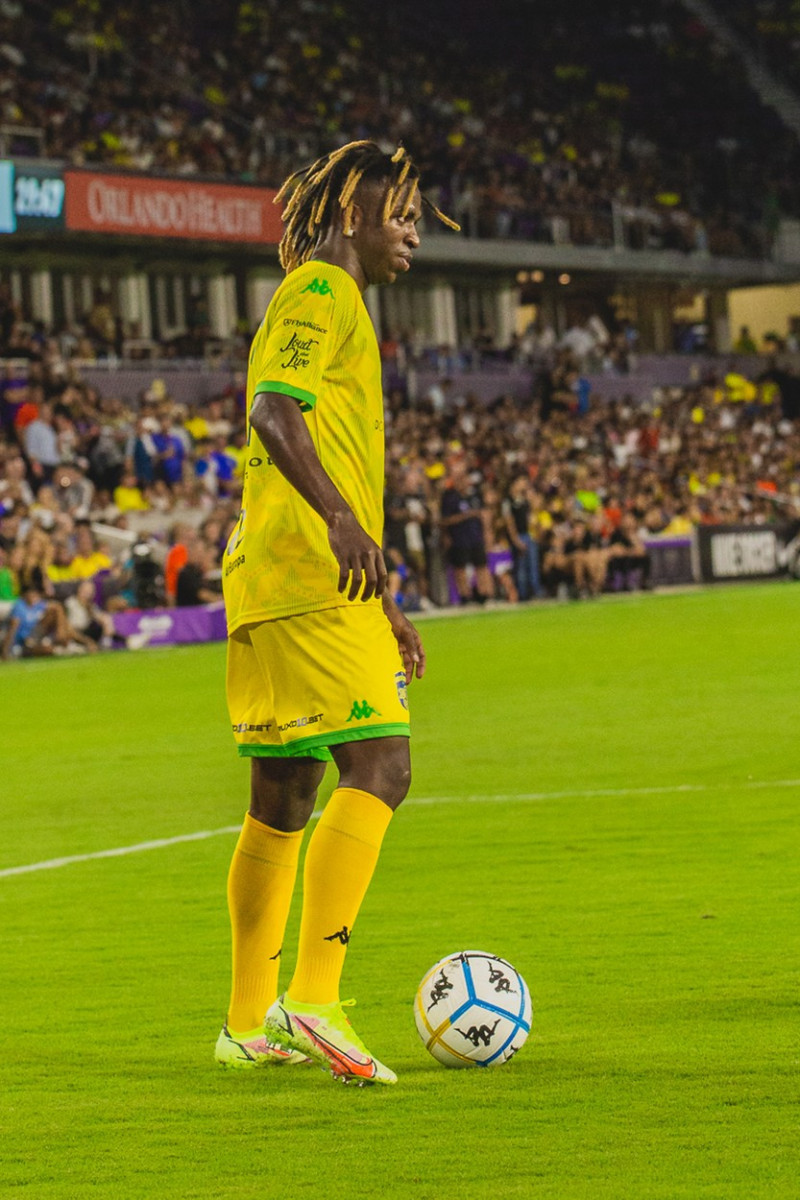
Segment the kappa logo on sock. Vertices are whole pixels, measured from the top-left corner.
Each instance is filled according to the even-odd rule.
[[[330,942],[337,940],[344,946],[348,944],[350,939],[350,931],[345,924],[342,929],[331,935],[324,937],[323,940]]]

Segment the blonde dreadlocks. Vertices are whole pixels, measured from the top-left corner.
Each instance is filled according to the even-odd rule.
[[[319,240],[334,219],[337,209],[343,214],[345,236],[351,236],[355,192],[362,181],[387,181],[382,215],[384,224],[388,221],[395,207],[405,194],[405,203],[402,215],[406,216],[413,200],[419,172],[402,146],[392,155],[385,154],[375,142],[363,140],[349,143],[289,176],[275,197],[275,203],[283,202],[289,193],[282,216],[285,228],[279,249],[279,260],[287,274],[309,259]],[[458,232],[461,227],[444,214],[423,195],[422,201],[444,225]]]

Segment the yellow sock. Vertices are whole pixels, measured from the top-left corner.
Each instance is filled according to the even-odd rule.
[[[304,867],[304,894],[297,964],[289,990],[292,1000],[302,1003],[325,1004],[339,1000],[339,984],[350,934],[376,865],[382,841],[393,811],[372,793],[350,788],[339,788],[334,791],[310,839]]]
[[[229,1030],[239,1033],[249,1032],[262,1024],[267,1009],[277,997],[279,959],[297,871],[297,866],[303,831],[286,833],[275,830],[246,814],[228,874],[228,902],[232,932],[232,989],[227,1021]]]

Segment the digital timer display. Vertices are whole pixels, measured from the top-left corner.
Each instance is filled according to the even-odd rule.
[[[0,233],[29,232],[44,232],[51,229],[64,227],[65,185],[61,171],[55,168],[5,160],[0,163]]]
[[[63,216],[65,185],[62,178],[41,178],[29,175],[21,175],[17,170],[14,187],[14,211],[17,217],[41,217],[56,221]]]

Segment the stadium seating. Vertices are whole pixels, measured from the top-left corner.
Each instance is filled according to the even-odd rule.
[[[600,5],[577,0],[566,9],[555,0],[522,7],[505,1],[466,12],[453,0],[430,0],[423,23],[407,19],[399,32],[394,14],[364,0],[341,6],[317,3],[216,6],[200,0],[185,21],[182,4],[115,5],[102,1],[66,7],[6,3],[0,15],[0,42],[7,88],[0,135],[6,155],[39,154],[77,164],[104,164],[127,169],[234,178],[276,185],[296,165],[351,137],[375,137],[391,145],[402,138],[416,155],[436,197],[459,217],[470,235],[609,245],[621,220],[629,244],[759,256],[770,240],[769,212],[797,215],[797,147],[774,115],[753,98],[739,64],[679,5],[665,0],[642,11],[632,0]]]

